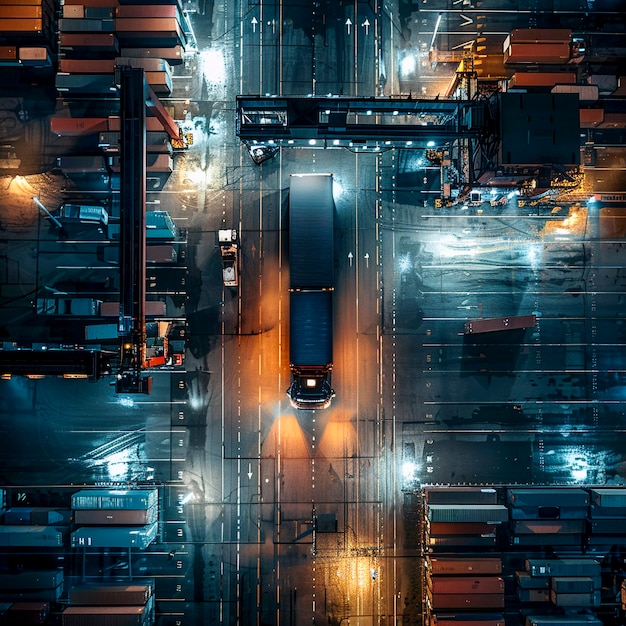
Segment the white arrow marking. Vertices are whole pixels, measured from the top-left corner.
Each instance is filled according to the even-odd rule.
[[[365,32],[366,36],[369,32],[369,29],[370,23],[368,19],[366,18],[362,25],[365,29]]]
[[[469,17],[462,14],[459,14],[460,17],[465,21],[461,23],[461,26],[464,26],[469,25],[473,23],[473,19]]]
[[[258,21],[256,17],[253,17],[251,21],[251,22],[253,26],[253,33],[257,32],[256,31],[256,26],[258,23]]]
[[[351,28],[352,22],[349,17],[344,24],[347,26],[347,33],[349,36],[351,32]]]
[[[251,463],[249,463],[248,474],[247,474],[249,479],[251,479],[253,474],[252,473],[251,467]]]
[[[364,257],[366,261],[366,267],[369,267],[369,253],[366,253],[364,256]]]
[[[349,251],[348,256],[350,266],[352,266],[353,254],[354,253],[350,252]]]

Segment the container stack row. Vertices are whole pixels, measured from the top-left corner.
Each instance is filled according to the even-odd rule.
[[[0,66],[18,66],[47,67],[51,66],[53,57],[52,53],[55,49],[58,2],[54,0],[7,0],[0,5]]]
[[[589,493],[583,489],[571,488],[533,489],[516,488],[507,490],[507,495],[511,520],[511,541],[514,546],[569,546],[580,548],[586,533],[586,522],[590,500]]]
[[[620,562],[616,565],[613,556],[626,550],[626,488],[534,487],[458,487],[424,486],[424,543],[426,551],[424,586],[425,611],[432,626],[450,621],[477,621],[495,626],[502,615],[517,615],[520,622],[506,622],[524,624],[530,615],[534,621],[540,617],[547,625],[571,612],[585,612],[591,623],[621,600],[621,615],[626,614],[626,587],[621,582],[626,578]]]
[[[77,529],[71,533],[71,548],[108,548],[113,547],[146,549],[158,536],[158,490],[152,490],[122,490],[118,491],[106,490],[83,490],[72,495],[72,508],[74,512],[74,519]]]
[[[121,626],[149,626],[154,623],[155,616],[153,583],[129,584],[116,584],[94,584],[75,586],[69,591],[69,605],[62,612],[62,626],[93,626],[97,624]]]
[[[591,558],[568,558],[558,559],[529,559],[525,561],[525,570],[515,572],[517,593],[521,602],[534,604],[541,603],[550,604],[555,607],[560,607],[570,609],[586,609],[600,606],[601,600],[601,566],[599,561]]]

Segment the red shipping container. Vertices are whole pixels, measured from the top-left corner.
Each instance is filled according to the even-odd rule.
[[[457,626],[460,624],[464,624],[467,626],[505,626],[505,622],[504,618],[484,619],[471,619],[471,617],[464,619],[465,616],[461,615],[455,615],[453,620],[450,615],[445,615],[440,618],[435,614],[431,614],[430,626]]]
[[[431,577],[428,582],[433,594],[472,594],[476,593],[483,594],[498,594],[504,592],[504,581],[501,577],[491,576],[484,576],[480,577]]]
[[[540,87],[551,87],[557,84],[570,84],[576,82],[576,73],[572,72],[516,72],[511,79],[509,83],[509,88]]]
[[[123,5],[118,7],[116,11],[116,17],[123,18],[179,18],[180,14],[177,5],[152,5]]]
[[[434,536],[463,535],[472,535],[491,534],[495,532],[500,524],[491,524],[484,522],[432,522],[429,527],[429,535]]]
[[[111,7],[116,8],[120,5],[118,0],[64,0],[64,5],[81,5],[85,7],[103,7],[107,8]]]
[[[484,558],[478,557],[476,558],[463,558],[459,559],[449,558],[431,558],[429,561],[430,572],[434,575],[465,575],[470,574],[474,575],[493,574],[502,574],[502,562],[500,558]]]
[[[8,612],[9,623],[13,623],[22,625],[27,624],[41,624],[45,623],[48,617],[50,606],[48,602],[15,602],[9,607]]]
[[[107,118],[82,118],[60,117],[52,117],[50,121],[51,132],[61,136],[79,136],[91,133],[97,133],[107,130]]]
[[[504,63],[549,63],[560,64],[569,59],[570,55],[570,47],[568,43],[527,44],[523,43],[512,43],[504,52]]]
[[[519,43],[557,43],[568,42],[571,40],[572,32],[570,29],[513,29],[508,37],[510,42]]]
[[[430,602],[433,609],[462,609],[487,608],[492,609],[504,607],[504,594],[492,594],[470,593],[468,594],[437,594],[429,595]]]
[[[72,50],[76,48],[80,50],[87,48],[94,52],[98,51],[115,52],[119,49],[117,39],[113,33],[91,33],[87,34],[79,33],[60,33],[60,47]]]
[[[78,59],[60,59],[59,64],[59,71],[61,72],[83,74],[93,74],[108,73],[113,74],[115,67],[115,61],[112,59],[97,59],[92,60]]]

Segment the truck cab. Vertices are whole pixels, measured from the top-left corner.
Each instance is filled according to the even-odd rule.
[[[224,286],[233,287],[238,286],[238,244],[237,231],[234,229],[220,229],[218,232],[219,245],[222,259],[222,273]]]

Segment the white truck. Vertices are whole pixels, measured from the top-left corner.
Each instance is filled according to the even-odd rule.
[[[221,229],[217,232],[222,260],[222,266],[223,282],[225,286],[237,287],[238,283],[238,244],[237,231],[234,229]]]

